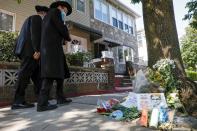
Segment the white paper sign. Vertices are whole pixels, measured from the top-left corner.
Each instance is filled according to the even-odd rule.
[[[129,108],[133,107],[137,107],[139,111],[140,110],[145,109],[151,110],[155,107],[161,108],[159,107],[161,106],[165,106],[163,107],[167,108],[167,105],[164,94],[162,93],[140,93],[138,94],[130,92],[128,96],[124,102],[120,104],[123,106]]]
[[[122,103],[120,104],[123,106],[129,108],[133,107],[137,107],[137,97],[136,93],[134,93],[130,92],[126,100]]]

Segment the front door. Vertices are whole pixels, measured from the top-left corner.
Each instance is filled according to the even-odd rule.
[[[112,49],[114,56],[115,69],[115,73],[118,74],[124,74],[126,70],[125,68],[125,64],[124,53],[122,46],[117,46],[119,47],[113,47]]]
[[[116,74],[126,74],[126,61],[133,61],[133,52],[132,48],[123,46],[119,46],[117,47],[113,47],[112,50],[114,55],[115,71]]]

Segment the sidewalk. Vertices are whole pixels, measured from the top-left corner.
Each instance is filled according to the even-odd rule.
[[[57,131],[61,130],[68,131],[107,131],[105,130],[112,131],[150,131],[151,129],[144,128],[135,126],[137,125],[135,121],[131,123],[125,123],[112,120],[107,117],[99,115],[94,111],[96,111],[96,107],[97,99],[100,98],[108,100],[110,98],[115,98],[121,100],[122,100],[123,97],[127,96],[127,93],[120,93],[118,94],[110,94],[98,95],[84,96],[73,98],[73,102],[71,104],[59,107],[58,109],[52,111],[42,112],[41,113],[37,112],[36,113],[36,108],[28,109],[16,110],[12,111],[9,107],[7,108],[0,109],[0,130],[3,131]],[[56,101],[51,101],[54,102]]]

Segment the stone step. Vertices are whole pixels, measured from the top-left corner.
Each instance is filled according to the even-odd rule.
[[[121,83],[124,85],[132,85],[132,83]]]
[[[131,86],[127,87],[115,87],[115,90],[118,91],[128,91],[133,90],[133,87]]]

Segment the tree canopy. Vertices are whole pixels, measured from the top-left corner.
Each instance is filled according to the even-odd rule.
[[[190,24],[192,27],[197,29],[197,0],[191,0],[186,4],[186,8],[188,8],[188,13],[185,15],[184,20],[188,20],[186,19],[191,20],[191,23]]]
[[[186,67],[187,68],[191,68],[191,66],[194,70],[196,68],[197,62],[197,34],[196,36],[197,32],[197,29],[190,27],[189,26],[186,30],[186,35],[182,37],[181,44],[181,46],[182,58]]]

